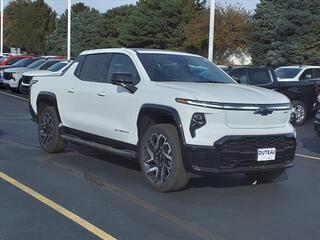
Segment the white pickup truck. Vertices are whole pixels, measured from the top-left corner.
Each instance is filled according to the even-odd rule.
[[[286,168],[293,166],[296,146],[295,128],[290,124],[291,108],[289,99],[283,95],[273,91],[257,87],[239,85],[219,68],[204,58],[196,55],[185,53],[161,50],[123,49],[85,50],[61,76],[34,77],[31,82],[30,111],[34,119],[38,124],[40,145],[46,152],[53,153],[63,151],[68,141],[107,151],[124,157],[137,159],[146,178],[153,188],[162,192],[173,191],[183,188],[187,183],[191,174],[205,175],[209,173],[243,173],[252,178],[264,180],[271,180],[280,176]]]

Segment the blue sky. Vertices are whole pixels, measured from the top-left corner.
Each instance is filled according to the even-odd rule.
[[[101,12],[105,12],[108,9],[125,4],[135,3],[137,1],[135,0],[72,0],[72,3],[82,2],[97,9]],[[260,0],[216,0],[217,2],[221,4],[234,3],[239,3],[243,5],[246,9],[253,10],[259,1]],[[45,0],[50,6],[60,14],[66,10],[67,6],[67,0]],[[5,0],[5,2],[9,2],[9,0]]]

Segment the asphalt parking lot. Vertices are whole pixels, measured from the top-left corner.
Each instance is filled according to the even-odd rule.
[[[169,239],[215,239],[220,240],[243,239],[247,240],[286,239],[320,239],[319,206],[320,192],[320,139],[314,135],[312,119],[304,126],[298,128],[298,150],[294,168],[288,170],[287,175],[271,183],[252,185],[244,175],[213,176],[209,178],[193,178],[185,191],[163,194],[152,191],[140,173],[138,164],[132,161],[115,157],[102,152],[71,144],[63,154],[49,155],[42,152],[38,144],[36,125],[31,121],[26,100],[6,95],[1,91],[0,97],[0,240],[37,239]]]

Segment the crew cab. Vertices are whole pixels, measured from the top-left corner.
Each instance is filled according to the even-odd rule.
[[[137,159],[148,183],[155,189],[162,192],[173,191],[183,188],[192,174],[205,175],[212,173],[244,173],[250,178],[260,181],[269,181],[278,177],[288,168],[293,166],[296,146],[295,128],[290,124],[291,106],[289,99],[283,95],[271,90],[238,84],[222,70],[203,57],[186,53],[162,50],[134,49],[121,48],[84,51],[61,76],[34,77],[31,82],[30,103],[30,111],[33,118],[38,124],[39,142],[43,150],[49,153],[63,152],[68,141],[107,151],[123,157]]]
[[[313,113],[313,106],[316,101],[317,97],[317,85],[320,79],[306,79],[302,81],[278,81],[275,71],[271,68],[264,67],[246,66],[241,66],[230,69],[227,73],[240,84],[253,85],[270,89],[277,91],[287,96],[291,101],[294,111],[295,121],[296,125],[303,125],[309,113]]]

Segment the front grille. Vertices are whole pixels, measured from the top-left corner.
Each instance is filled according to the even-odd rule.
[[[30,76],[23,76],[22,78],[22,82],[26,84],[30,84],[30,83],[32,79],[32,77]]]
[[[10,80],[13,79],[12,73],[10,73],[4,72],[3,78],[6,80]]]
[[[227,137],[222,141],[216,145],[218,151],[220,155],[220,160],[219,167],[223,169],[229,169],[237,167],[256,167],[273,164],[277,164],[281,163],[286,164],[291,163],[294,158],[296,145],[296,141],[294,137],[290,137],[283,135],[279,136],[267,136],[233,137]],[[257,150],[260,148],[276,148],[276,158],[274,161],[258,162],[257,159]]]

